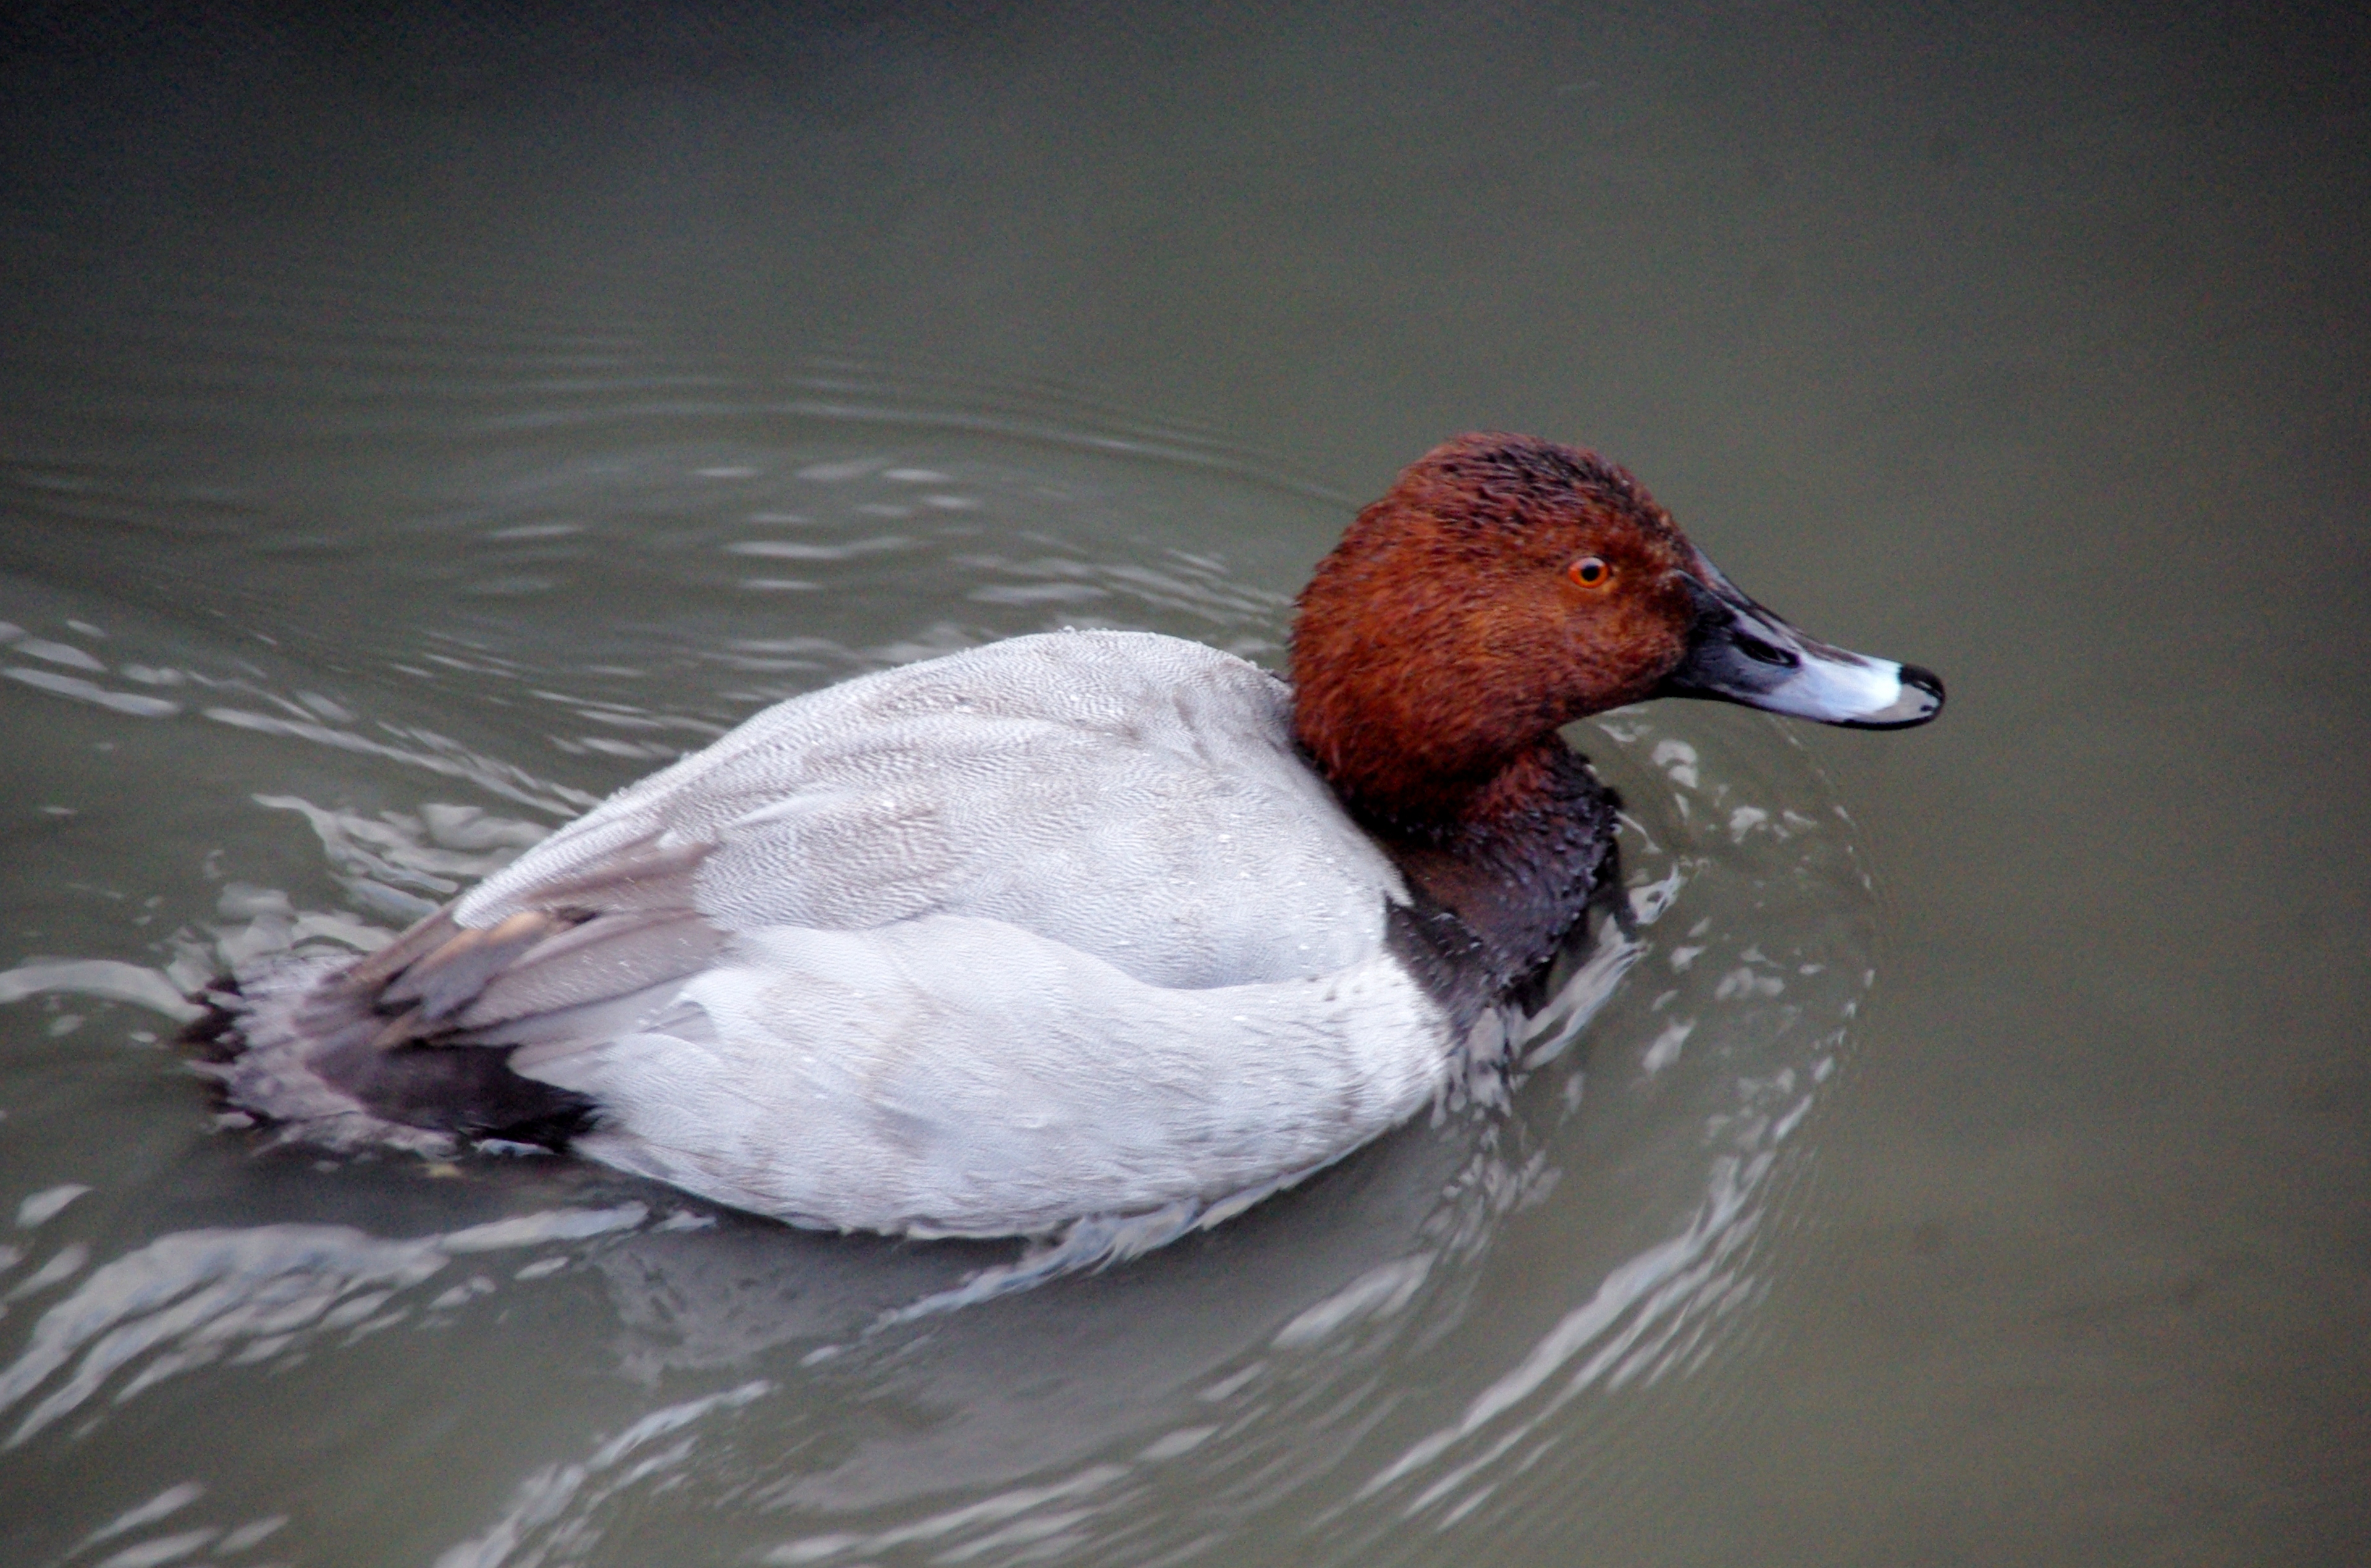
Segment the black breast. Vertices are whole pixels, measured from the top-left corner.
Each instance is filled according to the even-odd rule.
[[[1586,760],[1557,740],[1538,760],[1537,774],[1511,809],[1436,829],[1378,830],[1378,837],[1404,872],[1414,901],[1387,912],[1387,945],[1451,1015],[1461,1033],[1488,1006],[1504,1002],[1526,1004],[1591,906],[1620,895],[1620,878],[1614,838],[1620,804],[1617,794],[1596,778]]]

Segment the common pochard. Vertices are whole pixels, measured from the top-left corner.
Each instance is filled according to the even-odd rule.
[[[857,679],[764,710],[712,745],[617,795],[367,958],[293,959],[223,984],[195,1034],[227,1101],[309,1143],[443,1151],[487,1138],[562,1148],[738,1208],[808,1225],[943,1237],[1045,1234],[1079,1219],[1233,1204],[1335,1160],[1433,1103],[1476,1021],[1541,971],[1612,877],[1616,799],[1557,731],[1581,716],[1661,695],[1713,697],[1833,724],[1896,728],[1931,719],[1944,700],[1933,673],[1816,643],[1735,589],[1625,470],[1592,454],[1531,437],[1482,433],[1432,449],[1357,518],[1301,595],[1288,682],[1234,656],[1169,636],[1099,630],[1026,636]]]

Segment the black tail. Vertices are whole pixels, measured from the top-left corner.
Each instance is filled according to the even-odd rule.
[[[507,1046],[479,1044],[382,1043],[389,1020],[348,980],[348,961],[294,959],[255,977],[220,980],[194,997],[206,1010],[183,1029],[179,1041],[202,1075],[213,1081],[226,1108],[278,1126],[282,1139],[339,1149],[389,1146],[434,1155],[473,1141],[499,1140],[560,1149],[593,1121],[597,1107],[584,1096],[512,1073]]]

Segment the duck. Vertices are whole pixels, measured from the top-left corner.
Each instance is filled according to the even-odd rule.
[[[1662,697],[1716,699],[1827,724],[1886,730],[1927,723],[1945,703],[1934,672],[1820,643],[1737,589],[1627,470],[1588,449],[1488,431],[1436,446],[1358,515],[1299,596],[1286,677],[1196,642],[1118,629],[1022,636],[863,676],[781,703],[573,820],[372,954],[285,958],[214,982],[187,1039],[234,1121],[265,1127],[272,1142],[446,1156],[471,1145],[557,1150],[796,1226],[922,1237],[1045,1237],[1100,1217],[1230,1212],[1325,1167],[1439,1103],[1486,1015],[1519,1005],[1593,907],[1615,893],[1617,797],[1560,732],[1584,716]]]

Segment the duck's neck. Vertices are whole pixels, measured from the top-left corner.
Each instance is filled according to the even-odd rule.
[[[1613,837],[1619,800],[1579,756],[1552,732],[1523,750],[1479,787],[1435,813],[1378,812],[1349,796],[1350,807],[1400,867],[1417,903],[1395,922],[1395,936],[1436,995],[1463,1019],[1543,971],[1586,909],[1614,879]]]

